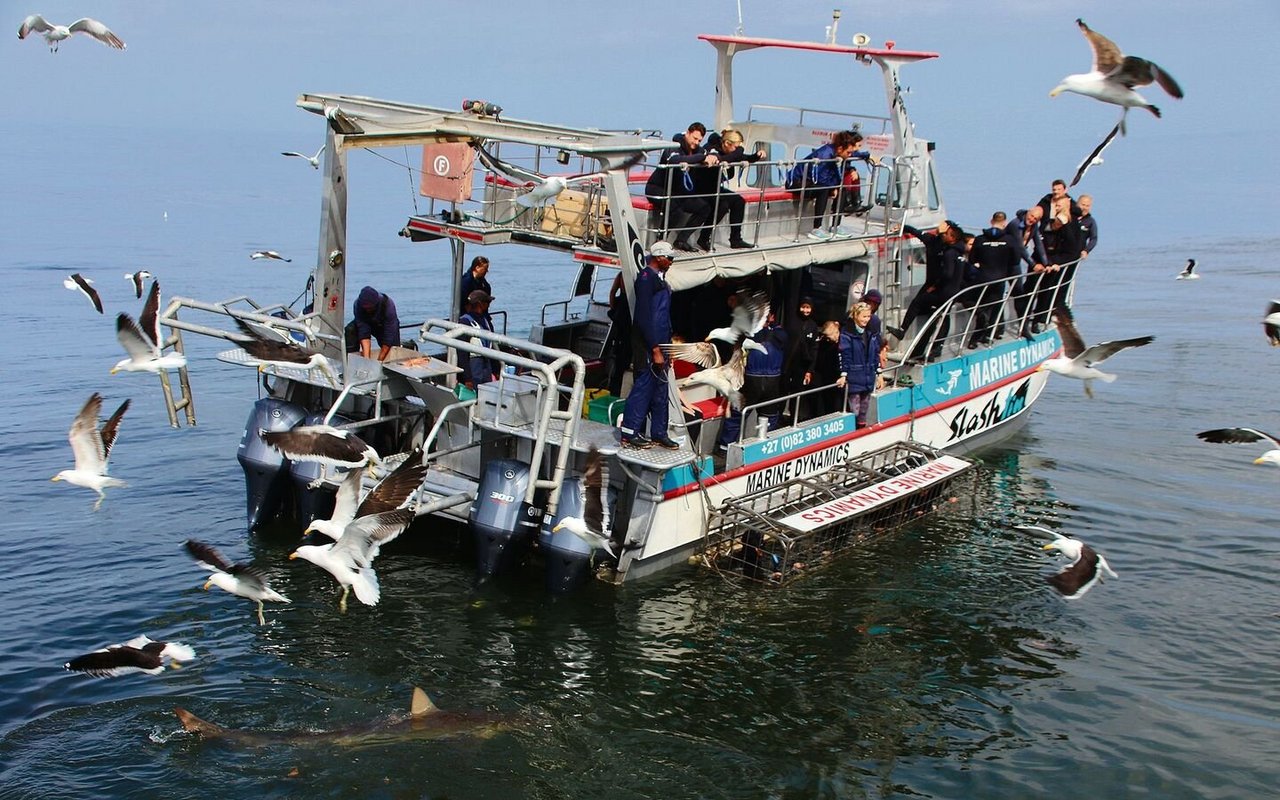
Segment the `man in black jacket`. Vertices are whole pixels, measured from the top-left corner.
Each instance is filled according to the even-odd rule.
[[[933,231],[922,231],[909,225],[903,227],[903,232],[918,239],[925,245],[926,265],[925,281],[908,306],[900,327],[885,326],[885,330],[901,341],[905,338],[905,333],[917,317],[927,317],[953,297],[960,289],[963,276],[963,255],[964,233],[959,227],[945,220]],[[944,317],[940,322],[935,345],[930,349],[929,360],[941,356],[942,342],[949,333],[949,318]],[[927,333],[920,337],[920,348],[932,337]],[[918,348],[911,356],[918,359],[923,355]]]
[[[975,273],[969,283],[976,284],[1015,277],[1020,273],[1020,245],[1012,233],[1006,229],[1006,215],[998,210],[992,216],[990,226],[975,237],[970,255],[970,261]],[[968,345],[969,350],[988,343],[993,336],[998,338],[995,328],[999,325],[1006,292],[1011,282],[987,285],[980,293],[975,303],[975,321]]]
[[[679,251],[698,252],[689,239],[692,232],[699,231],[708,223],[713,207],[705,196],[698,196],[690,170],[677,168],[677,165],[700,165],[711,167],[719,165],[719,155],[701,150],[701,145],[706,133],[706,127],[700,122],[692,122],[684,133],[672,137],[680,148],[663,151],[658,168],[650,175],[645,188],[645,195],[664,219],[664,229],[674,235],[674,248]]]

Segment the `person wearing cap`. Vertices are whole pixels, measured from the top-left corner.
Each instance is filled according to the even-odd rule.
[[[663,277],[673,262],[674,248],[667,241],[657,241],[650,248],[646,263],[634,280],[633,341],[636,349],[633,361],[635,373],[632,389],[626,400],[622,422],[621,439],[623,446],[645,449],[654,445],[670,449],[680,447],[667,434],[669,411],[668,366],[660,345],[671,342],[670,300],[672,291]],[[643,435],[647,420],[649,436]]]
[[[470,267],[467,272],[463,274],[460,284],[460,312],[465,314],[467,310],[468,298],[474,291],[481,290],[493,299],[491,287],[486,277],[490,264],[488,257],[478,255],[472,259]]]
[[[365,286],[361,290],[353,307],[353,316],[360,355],[366,358],[371,357],[371,339],[376,339],[381,348],[377,359],[382,362],[389,356],[392,347],[400,345],[400,324],[395,305],[391,298],[370,286]]]
[[[493,359],[466,353],[459,351],[459,365],[463,370],[463,383],[474,392],[479,385],[493,381],[497,376],[497,365]],[[466,312],[461,316],[459,322],[478,329],[494,332],[495,328],[488,310],[492,297],[483,289],[477,289],[470,292],[465,299]],[[486,340],[474,336],[471,340],[471,344],[484,345]]]

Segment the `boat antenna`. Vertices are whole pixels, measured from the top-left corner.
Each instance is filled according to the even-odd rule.
[[[740,36],[744,34],[745,30],[743,20],[742,5],[741,0],[737,0],[738,25],[735,34]]]
[[[838,34],[837,33],[838,24],[842,14],[841,9],[833,9],[832,16],[832,24],[826,28],[827,38],[827,43],[832,44],[836,43]]]

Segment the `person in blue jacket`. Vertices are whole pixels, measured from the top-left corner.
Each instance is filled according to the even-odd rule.
[[[391,348],[401,343],[399,320],[395,304],[387,295],[380,293],[371,286],[364,286],[353,306],[353,321],[356,327],[356,338],[359,343],[359,354],[368,359],[371,355],[371,338],[377,340],[380,346],[378,361],[384,361],[391,352]]]
[[[458,351],[460,365],[463,369],[462,378],[465,385],[473,391],[480,385],[497,379],[498,365],[493,359]],[[492,298],[486,291],[478,289],[470,292],[465,300],[466,313],[460,318],[459,322],[478,329],[495,332],[492,318],[488,311]],[[470,340],[475,344],[485,345],[485,341],[477,337]]]
[[[660,346],[671,341],[670,301],[672,291],[663,276],[673,263],[674,249],[667,241],[657,241],[650,248],[645,267],[639,271],[634,283],[633,338],[636,348],[633,364],[635,373],[632,389],[626,399],[622,423],[621,442],[624,446],[644,449],[655,445],[674,450],[680,446],[667,433],[669,414],[668,365]],[[643,435],[647,420],[649,436]]]
[[[808,237],[817,240],[827,240],[833,238],[833,234],[823,229],[822,225],[829,202],[843,186],[846,167],[848,159],[861,159],[877,163],[869,151],[858,150],[857,146],[862,140],[862,135],[851,131],[839,131],[832,136],[832,141],[814,150],[790,170],[785,185],[799,200],[801,214],[808,199],[814,201],[813,225]],[[839,225],[840,217],[837,203],[831,226],[833,230]]]
[[[744,408],[758,404],[784,395],[783,373],[788,347],[788,334],[778,322],[776,312],[770,309],[765,325],[752,337],[755,342],[763,346],[763,350],[751,349],[746,356],[744,380],[742,388],[742,403]],[[741,410],[734,409],[724,421],[718,443],[722,448],[738,439],[742,421]],[[777,428],[782,410],[778,403],[758,407],[755,412],[767,420],[769,429]],[[749,435],[754,436],[755,430],[748,430]],[[748,417],[749,425],[753,418]]]
[[[839,346],[841,372],[836,384],[848,392],[848,410],[856,415],[856,428],[865,428],[871,393],[876,387],[879,365],[880,337],[869,330],[873,311],[868,303],[859,302],[850,309],[850,317],[853,321],[852,330],[841,331]]]

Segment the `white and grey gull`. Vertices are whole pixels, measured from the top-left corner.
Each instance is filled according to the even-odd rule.
[[[1092,380],[1097,379],[1109,383],[1116,380],[1116,375],[1100,371],[1097,366],[1122,350],[1146,345],[1154,341],[1154,336],[1147,336],[1103,342],[1087,347],[1075,327],[1073,315],[1069,309],[1060,306],[1054,309],[1053,313],[1063,345],[1063,355],[1045,361],[1038,367],[1063,376],[1083,380],[1085,393],[1088,397],[1093,398]]]
[[[231,594],[255,601],[257,608],[257,617],[260,625],[265,624],[263,610],[265,601],[291,603],[289,599],[270,587],[265,573],[254,565],[242,563],[233,563],[224,558],[217,549],[194,539],[186,541],[184,547],[193,558],[212,573],[203,586],[206,591],[212,584]]]
[[[69,25],[61,25],[48,22],[39,14],[32,14],[24,19],[18,31],[18,39],[24,39],[33,32],[41,34],[50,48],[51,52],[57,52],[62,41],[69,38],[76,33],[82,33],[92,37],[112,48],[122,50],[126,49],[126,44],[101,22],[87,17],[78,19]]]
[[[127,486],[124,481],[108,476],[108,464],[111,451],[117,436],[122,417],[131,403],[127,398],[100,429],[98,423],[103,397],[95,391],[84,405],[71,425],[68,438],[74,455],[75,463],[73,469],[61,471],[50,479],[55,482],[63,481],[96,491],[99,497],[93,508],[98,509],[105,498],[105,489]]]
[[[181,642],[154,641],[144,635],[120,644],[112,645],[74,658],[64,664],[65,669],[98,677],[114,677],[134,672],[156,675],[164,671],[166,664],[174,669],[180,668],[182,662],[193,660],[197,656],[192,648]]]
[[[158,281],[153,281],[138,322],[124,312],[117,314],[117,339],[128,355],[111,368],[111,375],[121,371],[159,373],[163,370],[184,368],[187,363],[185,355],[177,352],[165,353],[159,320],[160,288]]]

